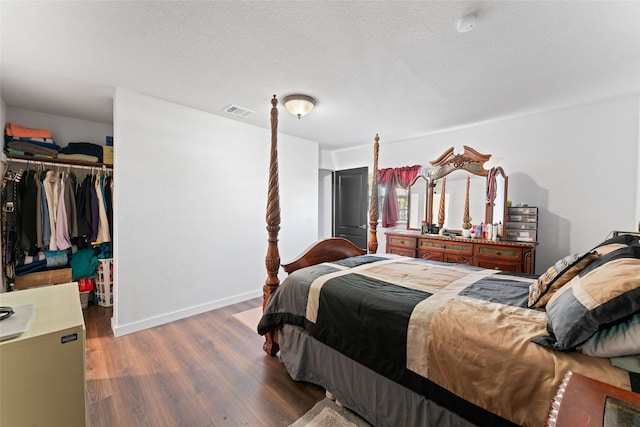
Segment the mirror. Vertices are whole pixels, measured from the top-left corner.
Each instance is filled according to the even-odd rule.
[[[507,213],[507,199],[508,179],[502,167],[496,167],[490,171],[489,177],[487,180],[487,192],[488,196],[486,217],[491,219],[492,223],[501,223],[503,226],[498,228],[498,237],[502,238],[505,234]]]
[[[489,223],[502,223],[498,237],[504,237],[506,227],[508,178],[501,166],[488,170],[484,169],[484,165],[492,155],[479,153],[468,146],[464,146],[464,154],[454,154],[453,147],[448,150],[437,160],[430,162],[434,167],[423,169],[422,174],[417,176],[408,191],[407,230],[421,230],[423,220],[437,225],[443,221],[443,228],[460,235],[465,211],[467,177],[469,177],[469,215],[472,224]]]
[[[494,168],[489,171],[484,168],[484,164],[491,158],[491,154],[482,154],[465,145],[463,154],[455,154],[453,146],[436,160],[430,162],[435,169],[429,176],[431,185],[428,185],[427,204],[427,221],[431,223],[440,224],[449,231],[460,234],[464,218],[467,193],[467,178],[469,178],[468,203],[468,212],[471,224],[503,222],[502,234],[497,237],[503,237],[504,231],[504,223],[506,218],[507,178],[501,167]]]
[[[485,195],[486,181],[485,177],[470,175],[465,171],[461,170],[455,170],[444,178],[436,181],[436,185],[433,192],[433,209],[432,214],[433,222],[439,224],[439,215],[441,204],[442,187],[444,183],[445,190],[444,211],[444,223],[443,227],[448,230],[458,232],[462,227],[465,201],[467,177],[470,176],[469,199],[469,214],[472,224],[478,224],[485,221]]]
[[[407,229],[417,230],[421,230],[422,222],[426,218],[427,200],[427,192],[428,180],[422,175],[418,175],[408,189],[408,201],[407,224]]]

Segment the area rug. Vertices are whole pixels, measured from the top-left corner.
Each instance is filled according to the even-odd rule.
[[[232,315],[234,318],[250,329],[257,334],[257,326],[262,315],[262,307],[260,306],[255,308],[251,309],[238,313]]]
[[[354,413],[346,408],[340,407],[332,400],[325,398],[317,404],[304,415],[289,427],[371,427],[371,425]]]

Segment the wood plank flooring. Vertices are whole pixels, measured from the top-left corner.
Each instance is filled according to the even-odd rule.
[[[263,338],[236,320],[232,315],[261,305],[261,297],[252,300],[121,337],[115,339],[110,327],[112,309],[91,305],[84,311],[86,327],[86,398],[88,427],[150,426],[154,427],[265,426],[283,427],[291,424],[324,397],[324,390],[312,384],[295,382],[289,377],[279,359],[266,355],[262,349]]]

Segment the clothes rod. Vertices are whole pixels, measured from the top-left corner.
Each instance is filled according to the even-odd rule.
[[[52,161],[36,159],[27,159],[7,157],[7,158],[1,162],[7,164],[12,163],[18,163],[38,165],[43,165],[55,167],[64,167],[80,169],[93,170],[112,170],[112,166],[100,163],[93,166],[88,165],[84,164],[78,164],[60,161]]]

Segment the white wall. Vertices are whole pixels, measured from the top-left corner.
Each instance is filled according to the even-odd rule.
[[[333,181],[332,176],[332,171],[324,169],[319,169],[319,211],[318,234],[318,238],[321,239],[328,238],[332,236],[332,189],[332,185]]]
[[[468,145],[483,153],[491,153],[509,176],[508,197],[516,203],[523,202],[540,208],[539,227],[539,244],[536,257],[536,272],[542,272],[558,259],[568,254],[585,251],[616,229],[633,230],[637,228],[639,206],[638,195],[640,136],[638,128],[640,104],[639,97],[633,96],[523,117],[514,118],[455,129],[410,140],[395,142],[384,141],[384,129],[375,129],[380,135],[379,168],[418,164],[427,165],[429,161],[438,158],[447,148]],[[337,170],[366,166],[373,167],[373,144],[365,146],[322,154],[321,168]],[[378,228],[379,252],[385,251],[384,229]]]
[[[118,89],[114,100],[115,176],[116,189],[114,195],[116,282],[113,328],[117,336],[261,295],[266,276],[265,262],[267,239],[265,218],[269,161],[270,131],[124,90]],[[279,148],[281,211],[280,254],[283,261],[291,259],[318,238],[318,143],[280,135]]]

